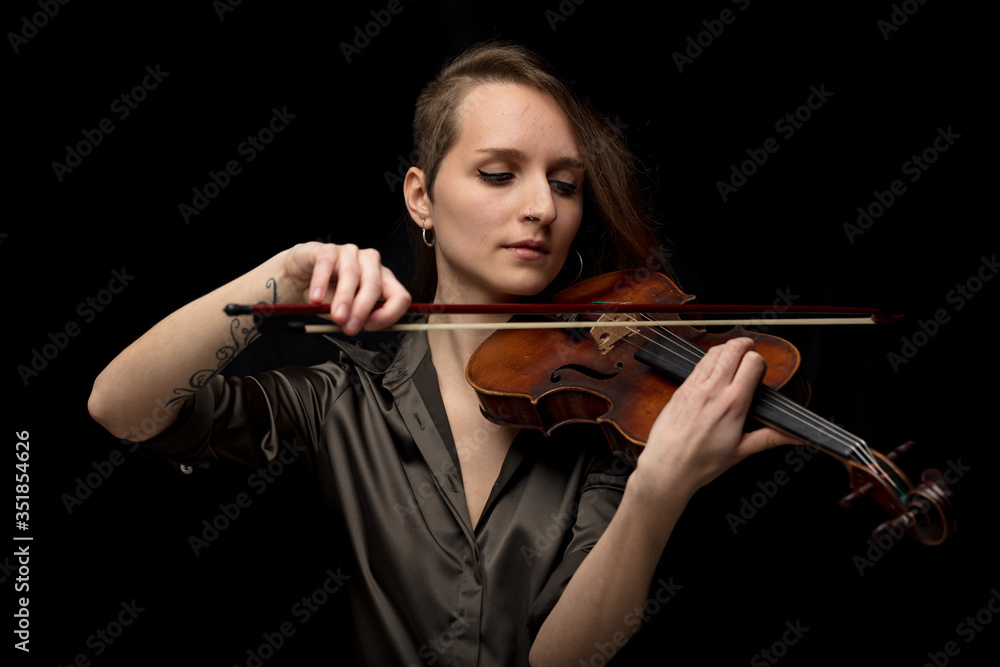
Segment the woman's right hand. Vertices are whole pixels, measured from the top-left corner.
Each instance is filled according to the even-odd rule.
[[[396,322],[410,306],[411,296],[390,270],[382,264],[379,252],[372,248],[362,249],[352,244],[341,245],[307,242],[290,248],[285,261],[285,272],[291,292],[301,302],[330,304],[330,318],[343,328],[345,334],[354,335],[362,330],[371,331],[383,328]]]

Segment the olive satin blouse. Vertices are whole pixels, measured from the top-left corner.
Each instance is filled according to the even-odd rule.
[[[356,659],[365,665],[526,665],[531,641],[573,574],[605,529],[620,503],[630,467],[613,456],[599,428],[583,424],[559,428],[550,437],[526,428],[513,441],[477,526],[472,526],[464,496],[461,471],[424,332],[401,335],[395,357],[332,340],[341,348],[340,360],[311,367],[290,367],[245,378],[214,377],[187,403],[175,428],[142,444],[146,451],[184,470],[209,467],[213,460],[230,459],[254,468],[267,463],[293,442],[305,455],[332,510],[346,532],[353,560],[348,581]]]

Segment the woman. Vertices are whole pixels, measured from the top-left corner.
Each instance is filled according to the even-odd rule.
[[[489,332],[478,330],[437,330],[406,335],[390,365],[377,363],[375,355],[344,345],[340,362],[276,371],[245,379],[225,379],[216,373],[235,339],[219,312],[227,302],[329,302],[330,316],[349,335],[383,328],[401,317],[413,298],[372,250],[307,242],[282,252],[246,274],[171,314],[118,356],[97,379],[90,401],[91,414],[113,434],[135,441],[187,471],[221,456],[254,466],[275,457],[291,437],[305,451],[334,513],[343,523],[355,560],[349,586],[358,657],[367,664],[525,664],[576,664],[621,648],[637,627],[657,563],[676,520],[695,490],[750,453],[790,441],[767,428],[743,435],[744,419],[765,364],[746,339],[712,349],[658,417],[634,472],[615,460],[596,427],[570,427],[549,438],[487,423],[465,378],[466,362]],[[414,123],[417,163],[405,177],[404,197],[423,254],[414,293],[441,303],[503,303],[542,296],[573,276],[650,265],[656,240],[638,202],[621,139],[531,53],[517,46],[490,44],[474,48],[450,64],[420,95]],[[245,342],[256,337],[251,322],[241,322]],[[461,317],[431,315],[431,322]]]

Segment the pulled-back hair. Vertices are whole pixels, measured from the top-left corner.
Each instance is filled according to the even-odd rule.
[[[435,79],[424,88],[417,100],[413,125],[415,166],[424,172],[428,194],[433,200],[433,185],[443,158],[460,135],[460,112],[462,103],[470,91],[483,84],[514,84],[532,87],[552,96],[568,118],[581,149],[585,172],[583,221],[574,246],[584,257],[583,278],[611,271],[657,265],[660,271],[671,275],[654,230],[654,225],[640,197],[635,171],[635,160],[618,130],[585,99],[560,80],[550,64],[522,45],[503,42],[488,42],[475,45],[447,63]],[[416,301],[428,301],[433,297],[436,281],[436,269],[433,253],[420,240],[417,225],[407,225],[416,254],[416,266],[411,291]]]

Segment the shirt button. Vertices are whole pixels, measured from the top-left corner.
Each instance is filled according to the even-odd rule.
[[[193,470],[192,466],[184,464],[180,464],[180,471],[185,474],[190,474],[194,471]]]

